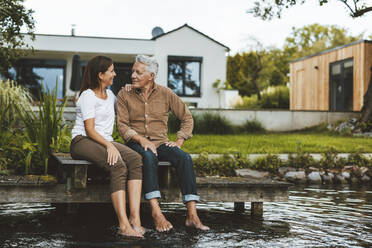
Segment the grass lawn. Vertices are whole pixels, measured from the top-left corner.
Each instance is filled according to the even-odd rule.
[[[372,153],[372,138],[362,138],[334,135],[327,133],[314,133],[299,132],[295,133],[278,133],[256,134],[226,135],[203,135],[197,134],[193,136],[194,137],[184,143],[183,148],[186,152],[193,154],[204,152],[208,152],[210,154],[218,154],[238,152],[243,154],[260,153],[293,153],[297,152],[300,146],[303,152],[317,153],[321,153],[333,148],[338,152],[343,153],[349,153],[355,151],[359,151],[365,153]],[[171,140],[176,140],[176,135],[174,134],[169,135]]]

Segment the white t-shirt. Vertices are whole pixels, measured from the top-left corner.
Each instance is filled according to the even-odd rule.
[[[72,140],[75,136],[80,135],[87,136],[86,131],[84,125],[84,121],[91,118],[94,118],[95,130],[104,138],[109,141],[113,141],[112,135],[115,118],[115,104],[116,98],[112,91],[106,88],[107,98],[104,100],[99,98],[95,96],[95,93],[91,89],[87,89],[81,93],[76,105],[76,119],[74,127],[71,132],[72,136]]]

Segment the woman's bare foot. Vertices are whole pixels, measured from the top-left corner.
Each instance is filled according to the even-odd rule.
[[[185,224],[187,227],[191,227],[204,231],[210,230],[211,229],[207,226],[203,225],[198,216],[190,216],[188,217],[187,218]]]
[[[138,232],[135,230],[129,225],[130,226],[120,226],[119,230],[118,231],[118,235],[120,235],[128,237],[143,238],[143,235]]]
[[[130,219],[129,221],[131,225],[134,230],[142,235],[144,235],[146,231],[144,227],[141,224],[140,220],[138,219]]]
[[[157,231],[160,232],[165,232],[171,230],[173,228],[172,224],[168,221],[162,213],[161,213],[154,216],[153,217],[155,226]]]

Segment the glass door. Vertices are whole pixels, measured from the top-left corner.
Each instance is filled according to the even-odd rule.
[[[349,59],[340,61],[330,64],[330,111],[353,111],[353,59]]]

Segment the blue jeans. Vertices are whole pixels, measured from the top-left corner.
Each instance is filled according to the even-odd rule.
[[[169,161],[176,169],[179,180],[180,187],[184,202],[193,201],[198,201],[201,199],[197,194],[196,180],[192,160],[189,154],[176,147],[169,147],[164,144],[159,146],[157,149],[158,157],[150,150],[145,151],[139,143],[131,142],[126,144],[142,156],[143,166],[143,187],[145,199],[148,200],[155,198],[160,198],[161,196],[158,183],[158,161]]]

